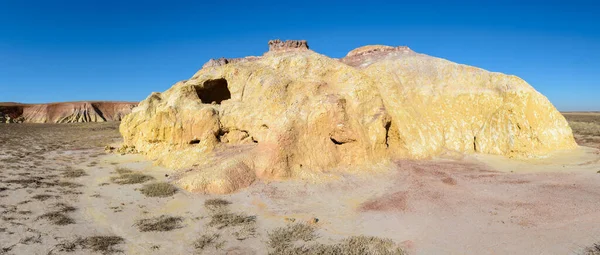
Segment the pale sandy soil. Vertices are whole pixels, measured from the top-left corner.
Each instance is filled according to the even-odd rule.
[[[260,181],[235,194],[220,196],[187,193],[180,190],[175,195],[164,198],[146,198],[140,191],[142,184],[119,185],[111,181],[118,166],[151,175],[158,181],[169,181],[174,171],[154,166],[139,155],[104,154],[103,145],[118,141],[117,124],[57,125],[28,125],[14,126],[0,125],[0,213],[0,254],[103,254],[77,246],[73,252],[61,251],[61,245],[78,237],[101,236],[123,237],[123,242],[114,246],[113,250],[123,254],[264,254],[274,251],[269,247],[269,232],[291,223],[308,222],[317,218],[316,229],[319,239],[308,243],[335,244],[347,237],[361,235],[389,238],[410,254],[582,254],[584,248],[600,240],[600,161],[600,153],[596,149],[584,147],[574,151],[562,152],[547,158],[524,162],[494,156],[476,155],[463,157],[459,155],[425,161],[399,161],[345,173],[343,168],[320,174],[324,180],[319,182],[298,180],[269,182]],[[230,201],[229,212],[256,217],[256,222],[250,226],[253,231],[234,226],[221,228],[209,225],[214,213],[203,205],[209,198],[221,198]],[[135,225],[138,220],[163,215],[183,217],[178,229],[162,232],[143,232]],[[56,210],[56,203],[67,203],[77,209],[66,214],[74,220],[73,224],[55,225],[39,215]],[[207,233],[221,234],[215,243],[199,250],[195,246],[195,240]],[[62,177],[64,169],[70,167],[84,170],[87,175],[76,178]],[[40,193],[53,196],[42,201],[32,198]],[[33,184],[25,185],[14,180],[32,180]],[[69,181],[81,186],[55,184]]]

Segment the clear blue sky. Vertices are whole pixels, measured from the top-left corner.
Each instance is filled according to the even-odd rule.
[[[486,69],[520,76],[545,95],[561,110],[600,110],[600,4],[593,1],[472,1],[468,2],[446,1],[422,3],[415,1],[321,1],[306,0],[302,1],[181,1],[45,0],[0,0],[0,101],[15,101],[28,103],[85,100],[142,100],[153,91],[164,91],[177,81],[189,78],[210,58],[260,55],[266,51],[268,39],[306,39],[313,50],[332,57],[341,57],[354,48],[368,44],[406,45],[419,52]]]

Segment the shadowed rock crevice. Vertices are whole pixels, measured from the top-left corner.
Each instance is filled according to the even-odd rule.
[[[227,80],[221,78],[219,79],[213,79],[205,81],[201,87],[197,86],[196,88],[196,92],[199,98],[203,104],[209,104],[213,103],[219,104],[223,101],[231,98],[231,93],[228,88]]]
[[[386,148],[389,148],[389,141],[390,137],[389,136],[390,128],[392,124],[392,122],[390,121],[386,123],[384,127],[385,129],[385,142]]]
[[[332,137],[330,137],[330,140],[336,145],[341,145],[345,143],[345,142],[338,141]]]

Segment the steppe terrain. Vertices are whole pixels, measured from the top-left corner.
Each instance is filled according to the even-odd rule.
[[[559,152],[548,158],[524,161],[480,154],[465,156],[451,153],[435,159],[420,161],[413,160],[397,161],[390,165],[376,165],[363,171],[350,173],[336,169],[321,172],[311,180],[268,181],[258,180],[249,187],[229,195],[208,195],[188,193],[169,184],[174,171],[154,166],[140,155],[106,153],[103,148],[109,144],[115,145],[121,141],[117,123],[46,124],[0,124],[0,254],[284,254],[599,254],[600,247],[592,245],[600,240],[600,155],[600,114],[570,113],[565,115],[573,128],[578,144],[586,146],[572,151]]]

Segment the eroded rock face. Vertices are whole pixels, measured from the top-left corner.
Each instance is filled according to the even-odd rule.
[[[269,42],[270,52],[252,60],[207,67],[200,70],[189,80],[179,82],[163,93],[153,93],[123,119],[120,129],[125,143],[154,159],[160,164],[173,168],[197,170],[180,173],[178,183],[186,190],[213,193],[229,193],[251,184],[256,178],[273,179],[286,178],[338,167],[358,167],[362,165],[402,158],[424,159],[450,151],[465,153],[486,153],[520,157],[532,157],[544,155],[556,150],[576,147],[570,128],[564,118],[547,99],[518,77],[488,71],[417,53],[405,47],[367,46],[351,51],[346,58],[338,60],[307,50],[278,50],[282,42]]]
[[[278,39],[275,40],[270,40],[268,43],[269,47],[269,51],[279,51],[294,50],[298,49],[303,50],[308,50],[309,48],[306,40],[290,40],[282,41]]]
[[[47,123],[63,123],[119,121],[126,115],[130,113],[137,103],[127,102],[64,102],[63,103],[35,104],[0,103],[0,113],[5,115],[5,122]]]

